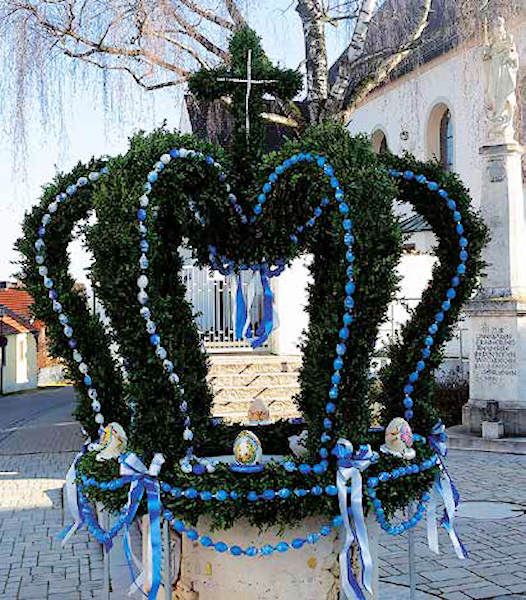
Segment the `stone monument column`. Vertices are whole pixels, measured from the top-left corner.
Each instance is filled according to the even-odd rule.
[[[463,409],[463,424],[470,432],[481,434],[485,437],[526,436],[526,226],[521,161],[524,150],[514,138],[513,122],[517,105],[516,96],[518,57],[513,37],[506,32],[504,19],[499,18],[490,36],[486,35],[483,59],[486,88],[487,143],[479,150],[482,158],[482,179],[481,214],[490,230],[491,239],[484,251],[483,258],[487,262],[486,275],[481,282],[482,287],[468,308],[471,338],[470,367],[470,399]]]

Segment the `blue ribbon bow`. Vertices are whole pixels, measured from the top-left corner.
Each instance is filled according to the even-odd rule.
[[[339,506],[343,523],[344,541],[339,555],[341,591],[346,599],[366,600],[364,594],[352,571],[352,546],[355,540],[357,541],[362,565],[361,578],[362,585],[368,592],[372,594],[373,564],[363,510],[362,497],[363,493],[362,482],[362,473],[373,462],[377,461],[377,454],[371,450],[371,446],[360,446],[358,452],[354,453],[352,444],[348,440],[339,439],[333,453],[338,459],[337,484]],[[347,482],[351,479],[351,504],[348,508],[348,495]],[[352,526],[349,516],[352,515]]]
[[[120,467],[120,473],[123,479],[131,484],[128,495],[128,500],[125,510],[126,517],[125,521],[126,533],[124,540],[125,553],[133,580],[132,586],[141,589],[140,585],[144,578],[144,572],[137,577],[133,577],[133,555],[131,551],[129,536],[129,529],[136,515],[140,503],[146,491],[147,504],[150,521],[150,536],[149,541],[151,549],[152,565],[152,580],[147,600],[155,600],[161,584],[162,554],[161,527],[161,513],[162,509],[160,497],[160,487],[157,477],[165,460],[162,454],[155,454],[148,470],[136,453],[127,453],[119,457]]]
[[[460,501],[460,494],[453,482],[444,460],[447,454],[447,437],[444,424],[439,420],[433,428],[428,438],[428,443],[438,456],[440,472],[436,478],[431,491],[431,497],[427,511],[427,529],[428,543],[431,550],[439,554],[438,534],[436,513],[439,500],[443,501],[445,507],[440,523],[448,533],[458,558],[463,559],[468,558],[468,553],[455,528],[455,514]]]

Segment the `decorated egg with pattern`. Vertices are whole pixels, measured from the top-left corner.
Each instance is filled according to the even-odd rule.
[[[385,431],[385,444],[381,446],[381,451],[396,456],[406,459],[413,459],[416,454],[413,448],[413,435],[409,423],[400,417],[396,417],[390,422]]]
[[[247,430],[243,430],[238,435],[235,440],[233,449],[236,462],[241,465],[247,466],[259,464],[261,462],[262,454],[262,446],[260,441],[255,434]]]
[[[126,451],[127,443],[127,436],[122,426],[118,423],[112,422],[105,427],[102,432],[99,443],[95,448],[101,451],[96,456],[96,460],[100,462],[117,458]]]

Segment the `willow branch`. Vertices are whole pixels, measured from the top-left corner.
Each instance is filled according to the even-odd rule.
[[[172,16],[182,29],[184,29],[187,35],[191,37],[195,40],[209,52],[216,55],[224,61],[229,61],[229,54],[224,50],[209,40],[203,35],[178,12],[174,9],[170,10]]]
[[[218,15],[217,14],[199,7],[193,0],[180,0],[180,2],[186,6],[196,14],[209,21],[210,22],[215,24],[222,28],[232,31],[236,31],[236,25]]]
[[[236,24],[237,28],[241,28],[247,24],[240,11],[238,8],[235,0],[225,0],[225,5],[231,17]]]

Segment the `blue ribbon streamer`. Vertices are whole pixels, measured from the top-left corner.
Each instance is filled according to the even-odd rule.
[[[340,512],[343,520],[344,542],[339,555],[340,571],[340,585],[342,593],[346,599],[365,600],[365,595],[354,575],[352,568],[352,544],[357,541],[362,566],[361,573],[361,581],[362,587],[372,594],[373,568],[373,563],[369,545],[367,529],[363,512],[362,495],[363,497],[362,473],[371,463],[377,461],[377,454],[372,451],[370,446],[360,446],[358,452],[354,453],[352,444],[347,440],[340,438],[333,452],[338,458],[337,487]],[[348,508],[348,495],[347,482],[351,479],[351,504]]]
[[[162,562],[161,517],[162,507],[160,497],[160,486],[157,478],[164,460],[163,454],[156,454],[148,470],[135,453],[126,453],[119,458],[121,475],[131,483],[126,508],[126,534],[124,540],[124,549],[130,571],[133,575],[133,561],[129,540],[129,529],[136,515],[141,500],[146,492],[147,505],[150,522],[150,540],[152,555],[152,581],[147,600],[155,600],[161,584]],[[135,577],[133,584],[140,588]]]
[[[243,293],[242,281],[240,272],[237,277],[236,304],[236,313],[235,332],[236,340],[238,341],[243,339],[243,332],[247,317],[247,307]]]
[[[274,327],[274,319],[273,302],[274,298],[272,290],[271,291],[270,281],[266,273],[261,268],[260,272],[260,276],[264,294],[263,303],[263,321],[255,334],[259,336],[251,342],[252,347],[255,348],[259,347],[266,342]]]
[[[458,558],[463,559],[468,558],[469,554],[456,531],[454,522],[456,510],[460,502],[460,494],[453,482],[444,460],[447,454],[447,437],[443,423],[439,420],[433,428],[428,438],[428,443],[438,456],[440,471],[435,480],[431,493],[431,499],[427,513],[427,523],[428,543],[431,550],[438,554],[439,553],[436,511],[439,498],[443,501],[445,507],[440,523],[448,533]]]

